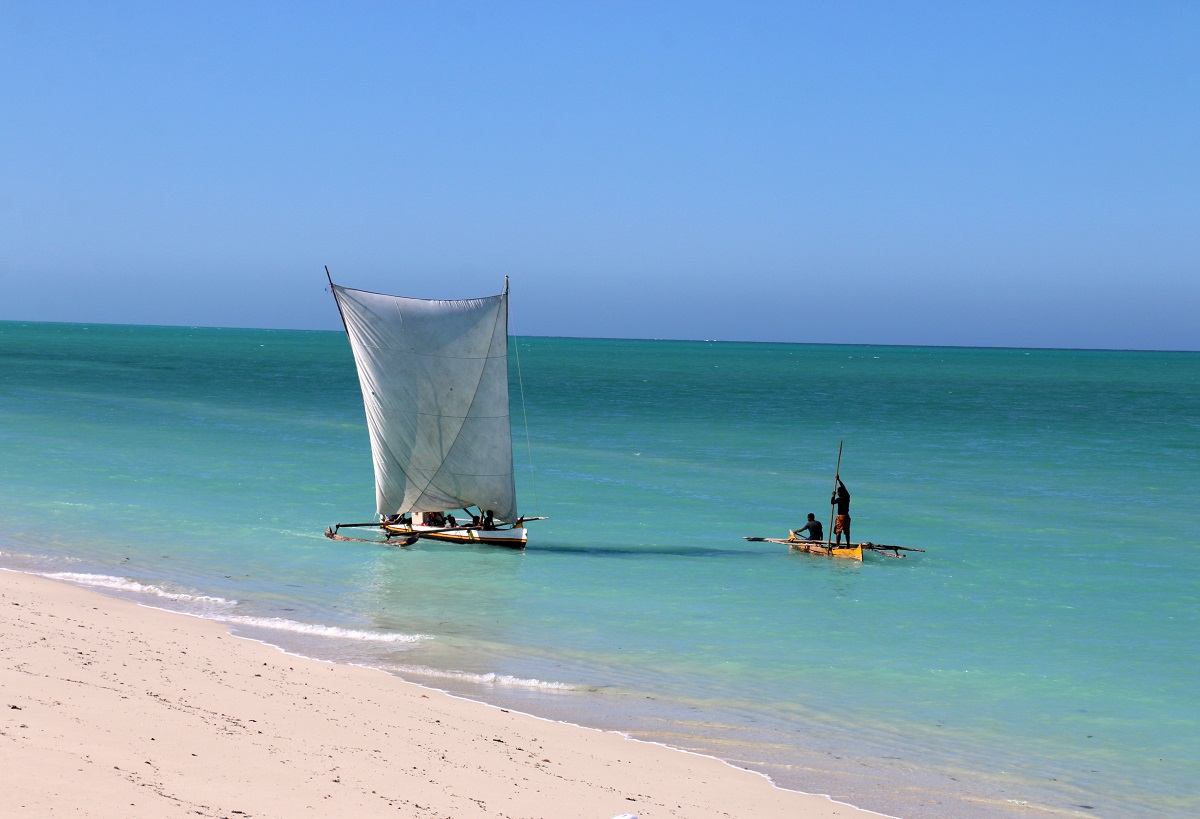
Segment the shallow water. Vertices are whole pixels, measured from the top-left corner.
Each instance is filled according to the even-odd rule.
[[[332,522],[371,519],[374,494],[363,413],[347,341],[338,333],[35,324],[0,323],[0,560],[158,605],[227,620],[238,632],[310,655],[389,668],[407,678],[540,714],[703,750],[768,773],[781,784],[903,816],[1001,816],[1043,811],[1092,816],[1189,816],[1199,813],[1200,709],[1193,682],[1199,669],[1200,553],[1200,354],[868,347],[520,338],[521,385],[512,367],[515,453],[524,514],[544,514],[525,552],[425,543],[406,549],[329,541],[320,534]],[[851,490],[854,537],[927,549],[904,560],[830,561],[742,540],[743,535],[780,536],[813,512],[826,523],[838,441],[846,441],[841,473]]]

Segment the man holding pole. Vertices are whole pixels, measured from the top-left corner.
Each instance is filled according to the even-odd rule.
[[[849,514],[850,494],[841,479],[836,477],[837,485],[831,499],[831,505],[837,506],[837,513],[833,525],[832,532],[836,537],[836,543],[840,545],[843,532],[846,537],[847,546],[851,544],[850,531],[851,518]]]

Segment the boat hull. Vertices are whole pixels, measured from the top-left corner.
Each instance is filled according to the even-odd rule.
[[[886,557],[902,559],[906,556],[900,552],[912,552],[923,553],[924,549],[873,543],[874,542],[849,543],[843,546],[827,541],[809,541],[793,537],[785,538],[772,538],[745,536],[745,540],[755,542],[765,542],[788,546],[791,551],[862,561],[864,554],[868,552]]]
[[[521,549],[525,548],[529,531],[521,526],[508,529],[484,529],[475,527],[449,530],[417,525],[400,524],[398,525],[385,525],[383,528],[389,537],[409,536],[416,533],[420,538],[456,543],[493,545]]]
[[[863,550],[861,544],[854,544],[850,547],[828,546],[823,543],[809,543],[792,541],[787,543],[791,551],[808,553],[852,560],[863,561]]]
[[[801,539],[779,538],[746,537],[743,539],[755,542],[765,542],[788,546],[791,551],[859,561],[863,561],[863,544],[851,544],[842,547],[822,541],[806,541]]]

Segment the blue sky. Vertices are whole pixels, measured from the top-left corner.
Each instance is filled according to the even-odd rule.
[[[336,329],[341,325],[325,286],[323,264],[345,285],[416,296],[463,297],[493,293],[512,277],[512,329],[519,334],[853,343],[1200,349],[1200,4],[1179,2],[801,3],[5,2],[0,17],[0,319]]]

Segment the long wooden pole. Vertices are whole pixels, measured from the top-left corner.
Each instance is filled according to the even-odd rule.
[[[833,486],[833,494],[836,494],[838,483],[840,476],[840,463],[844,441],[839,441],[839,451]],[[832,547],[833,541],[833,528],[835,512],[836,508],[832,501],[831,495],[831,517],[828,531],[826,544]]]
[[[344,314],[341,307],[340,301],[337,297],[332,280],[331,275],[326,264],[325,269],[329,283],[331,295],[333,295],[335,299],[335,303],[339,311],[339,316],[343,323],[344,328],[348,332],[348,326],[345,321]]]

